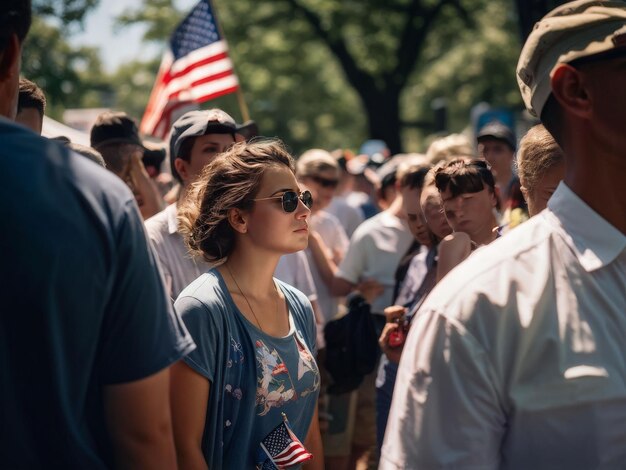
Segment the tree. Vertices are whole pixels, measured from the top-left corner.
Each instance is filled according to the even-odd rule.
[[[367,137],[384,138],[395,152],[402,149],[402,135],[415,151],[424,135],[432,132],[433,119],[430,105],[434,98],[446,98],[450,112],[450,121],[456,131],[466,125],[470,107],[483,99],[500,106],[520,106],[514,74],[519,49],[511,0],[391,0],[384,2],[373,0],[240,0],[233,2],[214,0],[214,6],[230,46],[230,51],[253,117],[258,122],[263,133],[282,136],[297,151],[312,147],[355,147]],[[125,25],[141,21],[148,26],[147,41],[166,40],[183,13],[175,10],[173,0],[145,0],[138,8],[127,11],[121,20]],[[212,106],[231,101],[227,97],[207,104]]]
[[[516,5],[517,7],[520,33],[522,42],[524,42],[532,30],[534,24],[542,18],[547,13],[556,7],[570,0],[515,0]]]
[[[38,84],[44,91],[48,102],[47,114],[59,119],[65,108],[80,107],[85,99],[91,98],[92,102],[101,103],[104,95],[112,93],[102,70],[102,65],[96,49],[87,47],[74,48],[66,40],[61,29],[45,21],[39,17],[35,17],[30,32],[25,40],[21,74]]]
[[[375,0],[266,0],[251,2],[217,2],[228,40],[237,44],[233,55],[245,52],[247,59],[257,51],[248,44],[269,47],[282,59],[269,58],[268,70],[277,71],[272,65],[290,55],[295,56],[296,71],[309,60],[312,49],[324,45],[324,59],[329,63],[320,70],[332,69],[343,74],[341,93],[362,106],[368,137],[384,139],[394,153],[402,149],[402,129],[417,124],[428,132],[432,129],[432,111],[425,109],[435,97],[445,96],[451,104],[456,101],[455,90],[444,83],[459,83],[456,72],[464,67],[473,66],[473,81],[462,83],[468,97],[492,98],[499,104],[511,104],[510,91],[517,90],[513,70],[519,50],[519,43],[515,41],[509,1],[461,0],[391,0],[383,2]],[[403,99],[409,89],[429,78],[434,67],[440,82],[430,88],[447,94],[422,95],[422,104],[415,106]],[[437,67],[444,55],[456,61],[458,66],[448,72]],[[476,56],[477,64],[469,64],[461,58],[466,54],[474,55],[472,45],[487,56]],[[487,86],[496,82],[500,85],[492,97]],[[490,74],[481,73],[478,63],[490,67]],[[474,103],[465,102],[465,117]],[[271,43],[279,42],[284,45],[282,51]],[[417,115],[410,119],[402,118],[416,111]],[[484,47],[485,43],[495,47]],[[505,76],[498,69],[506,71]]]
[[[34,16],[39,17],[44,16],[53,17],[60,21],[63,25],[68,25],[74,23],[82,24],[84,17],[88,11],[96,6],[99,0],[33,0],[32,3]]]

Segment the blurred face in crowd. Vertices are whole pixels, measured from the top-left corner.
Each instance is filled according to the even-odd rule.
[[[480,157],[485,159],[489,164],[496,180],[500,181],[504,178],[509,178],[512,174],[512,167],[514,156],[514,151],[505,141],[497,139],[487,138],[483,138],[478,144],[478,152]]]
[[[335,194],[335,191],[339,182],[337,172],[333,170],[324,170],[315,175],[302,177],[301,179],[303,183],[312,193],[314,202],[313,205],[313,212],[315,212],[327,208]]]
[[[428,246],[432,245],[432,235],[427,224],[420,205],[421,190],[418,188],[403,188],[401,191],[403,198],[402,202],[404,214],[406,215],[409,228],[413,236],[420,244]]]
[[[549,168],[543,171],[541,176],[534,187],[530,188],[526,188],[522,180],[522,190],[525,199],[528,205],[529,214],[531,217],[537,214],[547,207],[547,202],[555,191],[558,185],[565,175],[565,161],[561,160]]]
[[[205,166],[219,154],[227,150],[235,141],[235,139],[232,134],[207,134],[201,136],[195,137],[191,148],[189,160],[186,161],[181,158],[176,158],[176,168],[186,186],[196,180]]]
[[[483,233],[488,229],[493,229],[494,219],[493,210],[497,203],[495,195],[486,184],[481,191],[470,193],[462,193],[453,197],[448,187],[441,194],[443,205],[445,215],[451,228],[456,232],[464,232],[468,234],[473,241],[477,242],[474,237]]]
[[[422,191],[420,199],[420,203],[424,217],[428,226],[437,239],[441,240],[451,233],[452,233],[452,229],[449,224],[445,216],[443,208],[440,194],[435,186],[427,186]]]

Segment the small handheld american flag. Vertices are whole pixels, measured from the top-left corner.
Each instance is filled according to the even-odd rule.
[[[170,47],[165,53],[145,112],[140,125],[140,132],[165,139],[170,129],[173,111],[193,103],[200,103],[238,90],[238,81],[233,69],[233,65],[228,55],[227,44],[220,34],[215,17],[208,0],[201,0],[175,30],[170,41]]]
[[[262,440],[260,444],[259,455],[257,467],[258,470],[282,470],[307,461],[312,459],[313,455],[306,450],[300,441],[295,435],[289,426],[286,415],[283,412],[283,421]]]

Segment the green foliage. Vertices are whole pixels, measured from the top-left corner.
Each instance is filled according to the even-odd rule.
[[[84,17],[88,11],[97,5],[98,0],[32,0],[33,12],[34,16],[48,16],[53,17],[59,20],[61,24],[66,25],[73,23],[82,23]]]
[[[75,48],[69,45],[59,28],[47,23],[41,18],[35,17],[33,24],[24,44],[21,74],[38,84],[45,92],[48,103],[47,114],[59,119],[65,108],[79,107],[90,101],[100,103],[111,90],[103,76],[101,63],[96,49],[85,47]]]
[[[385,127],[386,137],[401,133],[401,122],[406,124],[402,134],[405,151],[422,151],[433,120],[431,104],[435,98],[445,98],[448,104],[450,131],[459,131],[468,124],[470,107],[484,100],[495,106],[516,107],[520,105],[514,74],[519,49],[512,0],[212,0],[218,19],[230,46],[230,51],[252,118],[256,120],[263,134],[282,137],[296,154],[310,147],[332,148],[343,147],[357,148],[362,141]],[[123,65],[112,75],[105,77],[94,49],[69,47],[59,30],[38,20],[27,45],[24,74],[42,82],[55,107],[86,106],[108,106],[125,110],[137,118],[142,117],[161,57],[149,57]],[[118,19],[118,29],[141,23],[147,28],[143,41],[164,45],[175,27],[187,12],[178,10],[176,0],[142,0],[125,11]],[[98,0],[36,0],[41,5],[55,5],[64,22],[81,17],[79,7],[89,8]],[[204,108],[219,106],[241,119],[234,94],[200,105]]]
[[[161,43],[167,39],[178,23],[182,20],[184,13],[176,9],[175,0],[151,0],[144,2],[139,8],[133,9],[131,8],[127,9],[116,19],[117,27],[122,28],[126,26],[131,26],[138,23],[142,23],[147,26],[147,30],[144,35],[143,41]]]
[[[143,115],[160,62],[160,57],[155,59],[146,61],[134,61],[123,65],[113,74],[109,78],[110,85],[115,91],[114,101],[112,103],[112,107],[116,109],[125,111],[139,121]]]
[[[365,138],[365,116],[358,96],[345,82],[343,72],[329,50],[313,38],[309,25],[302,18],[294,18],[287,5],[278,2],[214,2],[215,7],[228,42],[233,60],[249,105],[252,118],[256,120],[263,134],[282,137],[296,154],[312,147],[331,148],[344,147],[357,147]]]
[[[522,103],[515,76],[515,71],[520,48],[515,17],[511,12],[509,2],[477,1],[475,7],[478,14],[474,14],[476,28],[467,29],[453,16],[442,17],[441,23],[431,35],[422,60],[413,74],[409,84],[403,93],[404,115],[408,120],[430,119],[432,99],[444,98],[448,106],[449,131],[459,132],[469,125],[469,110],[476,104],[487,101],[491,106],[520,110]],[[422,141],[429,132],[428,128],[405,131],[405,139],[413,143],[417,150],[423,150]]]

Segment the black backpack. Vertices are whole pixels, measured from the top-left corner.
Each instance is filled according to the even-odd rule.
[[[356,389],[363,380],[364,376],[374,371],[380,354],[377,336],[369,305],[361,295],[352,295],[348,301],[348,313],[341,318],[328,322],[324,330],[326,345],[326,357],[324,365],[333,381],[328,388],[328,393],[335,394],[346,393]]]

